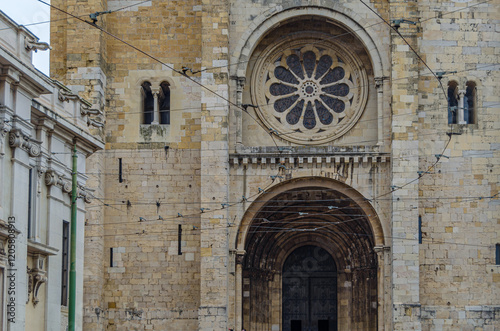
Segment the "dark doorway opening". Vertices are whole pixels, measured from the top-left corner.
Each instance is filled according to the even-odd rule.
[[[291,320],[291,331],[302,331],[302,321],[300,320]]]
[[[316,246],[309,245],[296,248],[287,258],[283,267],[283,294],[282,298],[283,308],[283,331],[337,331],[337,274],[336,265],[331,255],[325,250]]]

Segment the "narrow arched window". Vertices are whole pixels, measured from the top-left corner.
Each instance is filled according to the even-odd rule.
[[[476,95],[476,83],[472,81],[468,81],[466,85],[466,90],[464,100],[464,121],[468,124],[472,124],[476,123],[477,110],[476,101],[477,100]]]
[[[454,81],[450,81],[448,84],[448,124],[455,124],[457,123],[458,109],[458,83]]]
[[[158,101],[160,116],[160,124],[170,124],[170,87],[168,83],[167,82],[163,82],[160,84],[160,88]]]
[[[154,99],[151,88],[151,83],[146,81],[147,82],[145,82],[141,84],[142,103],[142,113],[143,117],[142,122],[144,124],[150,124],[153,122],[154,116]]]

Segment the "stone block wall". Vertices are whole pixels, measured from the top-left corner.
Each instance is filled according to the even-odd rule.
[[[191,0],[187,1],[152,1],[99,17],[97,24],[164,63],[159,62],[75,19],[53,22],[53,76],[74,87],[106,112],[106,151],[92,160],[86,168],[98,199],[87,216],[85,329],[158,329],[221,330],[241,326],[241,299],[242,279],[237,279],[236,242],[240,223],[251,203],[244,202],[228,209],[220,209],[222,203],[233,203],[258,194],[260,188],[301,177],[325,177],[341,180],[368,198],[384,196],[372,204],[379,215],[388,247],[381,247],[379,278],[379,329],[465,329],[498,327],[497,306],[499,270],[494,264],[494,248],[498,240],[499,200],[490,198],[498,193],[499,169],[498,119],[498,3],[381,0],[367,4],[387,20],[405,18],[420,23],[403,25],[399,31],[433,71],[458,71],[437,80],[400,37],[363,4],[355,1],[207,1]],[[263,49],[287,33],[300,32],[308,26],[281,23],[315,15],[323,17],[316,30],[336,35],[345,30],[360,31],[358,40],[347,36],[338,39],[355,48],[365,67],[369,80],[367,106],[361,119],[344,138],[324,144],[321,148],[298,146],[270,135],[256,121],[224,99],[240,104],[251,103],[250,79],[255,61]],[[156,85],[167,80],[171,89],[171,125],[142,125],[140,86],[146,80]],[[446,86],[453,79],[463,90],[469,80],[477,85],[477,110],[474,125],[448,125]],[[77,11],[93,12],[124,7],[129,3],[116,0],[100,1],[88,0]],[[54,4],[75,12],[76,2],[55,0]],[[327,18],[341,23],[343,30],[327,26]],[[290,149],[279,154],[275,143]],[[119,159],[122,163],[122,182],[119,178]],[[280,303],[273,303],[272,309],[280,310]],[[178,73],[184,67],[189,78]],[[179,224],[182,230],[179,255]],[[280,170],[281,161],[288,171]],[[54,19],[63,17],[55,12]]]
[[[422,329],[463,330],[485,329],[492,330],[499,327],[498,306],[499,287],[498,282],[499,267],[495,265],[495,246],[498,242],[498,218],[500,206],[497,199],[488,198],[498,193],[498,174],[497,167],[499,154],[497,122],[500,100],[495,83],[499,79],[498,64],[498,3],[469,3],[420,2],[422,37],[419,48],[429,66],[437,71],[448,71],[441,82],[445,91],[449,81],[457,81],[459,90],[465,90],[468,81],[476,82],[477,92],[475,123],[466,125],[448,124],[446,96],[436,79],[430,76],[425,68],[421,68],[419,116],[419,125],[421,132],[420,168],[425,169],[436,161],[435,154],[445,154],[431,172],[420,180],[419,191],[419,214],[422,220],[422,243],[420,247],[420,275],[422,282],[420,289],[422,309]]]
[[[154,329],[163,329],[167,326],[177,329],[196,329],[197,321],[197,313],[200,297],[200,252],[199,243],[200,237],[199,202],[199,191],[200,179],[199,174],[200,154],[197,150],[153,149],[149,148],[125,149],[111,149],[107,151],[108,155],[106,167],[108,181],[103,202],[110,206],[106,209],[106,219],[104,225],[104,276],[106,280],[103,297],[104,307],[108,321],[108,329],[136,329],[149,324]],[[119,184],[118,169],[118,161],[121,157],[123,182]],[[176,217],[179,213],[184,217]]]

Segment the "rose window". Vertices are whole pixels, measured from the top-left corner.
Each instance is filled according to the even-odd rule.
[[[293,129],[306,130],[311,130],[325,126],[336,124],[343,119],[350,106],[350,101],[353,97],[353,84],[350,78],[350,70],[331,52],[325,51],[321,52],[315,48],[311,48],[299,51],[285,51],[275,64],[269,69],[269,79],[266,84],[266,96],[280,120],[289,124]]]
[[[298,142],[313,143],[322,143],[335,138],[343,134],[354,125],[361,114],[366,98],[363,78],[365,73],[358,66],[351,55],[341,49],[335,50],[324,45],[302,45],[298,47],[274,50],[262,65],[258,76],[253,78],[255,98],[261,112],[259,116],[270,128],[279,132],[284,139]]]

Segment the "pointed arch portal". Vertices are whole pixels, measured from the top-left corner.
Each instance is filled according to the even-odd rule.
[[[381,225],[375,211],[368,201],[354,189],[338,181],[322,178],[303,178],[289,181],[279,185],[252,204],[245,215],[240,228],[242,236],[238,238],[238,246],[246,251],[242,266],[242,327],[247,330],[325,331],[342,330],[377,330],[378,290],[377,282],[378,264],[375,246],[384,244]]]

